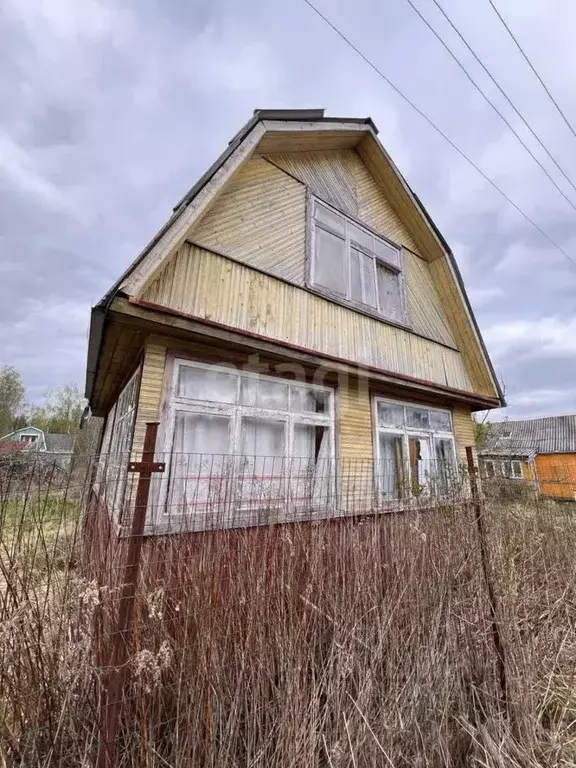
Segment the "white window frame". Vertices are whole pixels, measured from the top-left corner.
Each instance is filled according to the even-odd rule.
[[[404,278],[404,268],[403,249],[355,219],[344,213],[315,195],[310,194],[308,202],[309,214],[308,219],[309,233],[308,282],[310,287],[334,300],[386,321],[404,326],[408,325],[406,290]],[[315,278],[316,262],[316,232],[318,227],[345,242],[346,274],[346,291],[343,295],[317,283]],[[351,251],[352,247],[372,259],[374,284],[377,307],[353,300],[351,296],[351,272],[352,266]],[[380,304],[376,262],[381,263],[384,267],[399,277],[399,295],[401,314],[399,319],[390,316]],[[397,263],[387,260],[381,255],[352,239],[350,232],[352,226],[360,229],[375,241],[379,241],[397,254]],[[317,220],[315,214],[316,205],[323,206],[343,220],[345,236],[331,228],[329,224]],[[362,290],[364,291],[364,273],[361,269]]]
[[[374,395],[372,406],[373,421],[375,433],[374,437],[377,473],[378,492],[382,493],[380,472],[381,460],[379,434],[384,433],[402,436],[403,470],[406,481],[406,494],[395,499],[388,499],[388,501],[401,501],[414,497],[409,454],[409,438],[414,437],[428,440],[430,445],[430,466],[435,468],[436,460],[436,455],[434,443],[434,439],[442,439],[451,441],[454,464],[455,480],[460,476],[456,450],[452,412],[448,409],[443,409]],[[449,415],[451,431],[432,429],[427,430],[420,427],[412,427],[405,425],[401,427],[392,427],[380,425],[378,417],[378,403],[397,405],[406,408],[416,408]],[[427,493],[426,487],[423,493]]]
[[[496,468],[494,460],[483,460],[484,474],[486,479],[492,479],[496,477]],[[488,469],[488,465],[492,466],[491,467],[492,475],[489,474]]]
[[[510,459],[501,461],[502,476],[506,479],[523,479],[522,465],[521,460],[517,459]],[[519,473],[514,470],[519,469]]]
[[[116,400],[108,412],[102,440],[96,479],[96,489],[110,516],[118,523],[122,522],[122,514],[128,483],[128,465],[132,448],[139,394],[142,365],[139,365],[122,388]],[[127,397],[128,391],[131,395],[124,413],[118,415],[118,407]]]
[[[229,453],[233,474],[237,472],[238,460],[242,459],[241,444],[242,418],[258,418],[285,423],[285,455],[282,460],[289,462],[292,458],[294,424],[326,427],[329,431],[328,436],[329,460],[333,461],[335,454],[335,401],[333,388],[224,366],[206,364],[180,357],[174,357],[170,385],[165,402],[166,419],[163,440],[164,459],[166,464],[164,479],[159,478],[156,493],[158,504],[153,504],[151,519],[148,525],[153,525],[155,530],[172,527],[170,521],[175,519],[177,531],[186,529],[184,521],[189,518],[192,530],[203,530],[202,523],[206,529],[216,526],[210,511],[182,512],[172,509],[165,511],[170,497],[169,483],[177,412],[222,416],[229,419]],[[236,402],[228,404],[179,396],[177,392],[179,371],[181,367],[189,367],[209,372],[229,374],[237,377]],[[288,387],[288,401],[286,411],[241,404],[241,382],[243,378],[279,383]],[[291,388],[310,389],[326,394],[328,407],[327,413],[290,411]],[[238,487],[233,487],[231,497],[227,502],[232,507],[234,525],[257,525],[258,506],[246,507],[242,505]],[[331,496],[335,497],[335,472],[331,472]],[[285,510],[286,520],[293,520],[296,516],[289,510]],[[282,511],[278,515],[278,522],[283,522]],[[240,478],[235,478],[233,483],[237,486]],[[310,519],[309,514],[302,519]]]

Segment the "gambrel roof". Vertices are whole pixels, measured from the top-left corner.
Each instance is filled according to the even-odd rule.
[[[485,443],[480,453],[486,456],[531,456],[541,453],[569,453],[576,452],[576,414],[525,420],[496,422],[491,424]]]
[[[458,307],[457,325],[465,328],[460,345],[462,353],[470,357],[472,366],[482,373],[487,389],[482,395],[488,408],[503,404],[504,399],[467,297],[459,270],[451,250],[419,200],[413,192],[377,138],[378,131],[371,118],[333,118],[324,116],[324,110],[256,110],[253,116],[233,138],[224,152],[177,204],[167,222],[93,310],[90,333],[86,387],[86,397],[90,400],[94,386],[106,314],[115,296],[140,297],[161,267],[182,244],[191,228],[213,204],[228,181],[255,152],[264,154],[354,148],[378,184],[385,188],[387,197],[402,218],[425,260],[432,261],[442,259],[447,300]]]

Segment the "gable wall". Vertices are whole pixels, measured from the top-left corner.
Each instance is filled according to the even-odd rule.
[[[158,305],[169,307],[184,313],[319,353],[457,389],[473,392],[473,386],[459,352],[325,299],[296,286],[263,274],[211,252],[186,244],[178,252],[144,293],[142,299]]]
[[[417,255],[417,244],[387,200],[354,149],[305,152],[288,152],[253,157],[237,173],[209,211],[190,232],[189,240],[301,285],[305,285],[306,267],[306,190],[310,190],[339,209],[362,221],[377,232],[408,249],[404,253],[405,278],[410,324],[414,331],[436,341],[456,347],[454,336],[441,303],[428,263]]]

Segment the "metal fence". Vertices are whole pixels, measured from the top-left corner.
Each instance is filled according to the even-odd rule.
[[[32,462],[0,462],[0,754],[5,765],[196,766],[311,766],[324,768],[390,765],[569,765],[574,746],[576,638],[576,526],[572,506],[547,503],[534,494],[525,499],[481,498],[474,479],[461,467],[449,477],[437,467],[422,468],[416,483],[393,467],[366,461],[322,464],[266,459],[153,455],[153,440],[142,457],[76,457],[68,469]]]

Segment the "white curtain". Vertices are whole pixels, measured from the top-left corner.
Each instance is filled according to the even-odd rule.
[[[286,422],[255,418],[243,418],[241,425],[241,455],[240,494],[242,506],[278,508],[284,501],[283,489],[285,477],[286,435]]]
[[[171,472],[171,498],[169,502],[168,515],[172,511],[195,513],[208,511],[226,499],[230,480],[227,471],[227,455],[229,451],[229,419],[226,417],[204,414],[177,412],[176,417]],[[175,506],[178,510],[171,510],[170,506]]]
[[[293,435],[293,449],[291,465],[291,502],[296,508],[313,506],[318,507],[326,506],[329,502],[331,497],[332,469],[330,458],[330,444],[329,431],[328,427],[305,424],[295,424]]]
[[[401,496],[400,489],[401,479],[403,476],[403,465],[402,436],[396,434],[381,432],[379,436],[380,446],[380,489],[389,499],[396,499]]]

